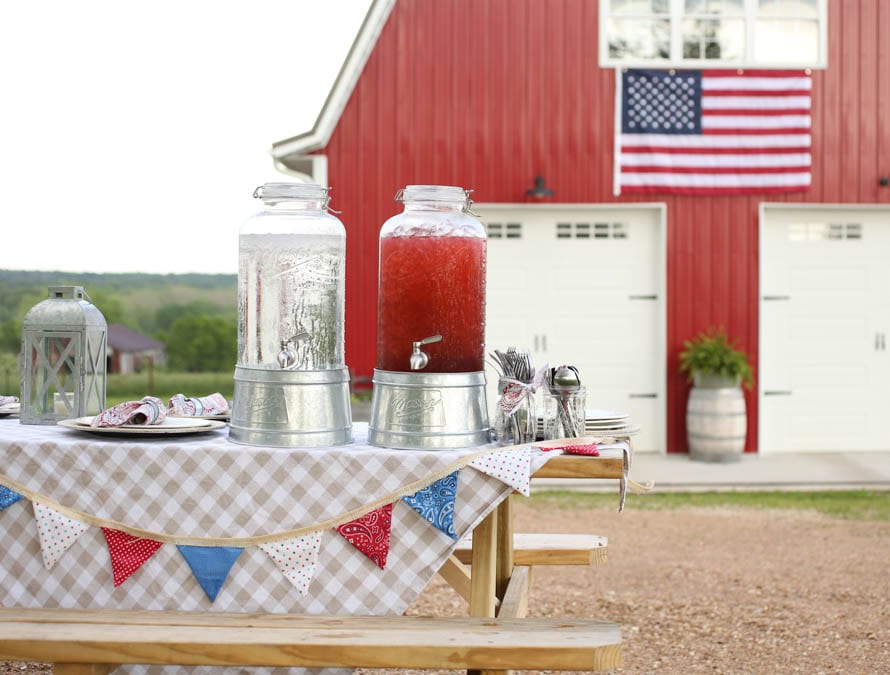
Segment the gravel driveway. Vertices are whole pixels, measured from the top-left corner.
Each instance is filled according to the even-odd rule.
[[[634,511],[634,500],[646,498],[630,495],[626,512],[567,510],[542,514],[516,498],[517,531],[584,531],[609,536],[609,562],[593,568],[545,567],[535,568],[529,614],[600,618],[622,625],[624,666],[615,673],[721,673],[774,675],[788,673],[852,673],[874,675],[890,673],[890,523],[846,521],[804,511],[766,511],[750,508],[722,508]],[[466,604],[437,577],[410,611],[414,613],[466,613]]]

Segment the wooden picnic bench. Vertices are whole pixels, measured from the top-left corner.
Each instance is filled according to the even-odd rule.
[[[544,619],[509,619],[409,616],[325,616],[199,612],[0,608],[0,659],[54,663],[56,675],[100,675],[121,664],[207,665],[475,669],[600,670],[620,665],[620,628],[615,624],[586,620]]]

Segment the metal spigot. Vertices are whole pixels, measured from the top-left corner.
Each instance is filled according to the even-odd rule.
[[[281,349],[277,356],[277,362],[280,368],[285,369],[291,369],[296,365],[297,357],[296,352],[289,346],[295,341],[310,337],[308,333],[304,331],[286,340],[280,341]]]
[[[410,370],[423,370],[429,363],[430,358],[428,354],[421,350],[421,346],[441,341],[442,335],[435,335],[413,342],[412,352],[409,360]]]

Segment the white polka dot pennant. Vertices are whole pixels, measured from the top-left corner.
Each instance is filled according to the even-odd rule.
[[[64,516],[58,512],[34,501],[33,505],[45,568],[49,571],[61,557],[89,527],[85,524]]]
[[[267,553],[287,579],[294,585],[303,596],[308,594],[309,586],[316,571],[320,549],[321,531],[316,531],[306,535],[287,540],[261,544],[260,548]]]
[[[518,449],[496,452],[477,458],[470,462],[470,466],[509,485],[525,496],[530,496],[531,456],[531,447],[527,446]]]

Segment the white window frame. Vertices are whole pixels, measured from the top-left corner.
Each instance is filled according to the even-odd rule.
[[[670,26],[670,58],[664,59],[658,58],[644,59],[635,57],[629,58],[614,58],[609,56],[607,29],[610,15],[611,0],[599,0],[599,66],[604,67],[694,68],[754,68],[763,69],[798,68],[827,69],[828,56],[827,23],[828,19],[827,0],[817,0],[817,9],[819,14],[818,59],[814,62],[758,62],[753,59],[756,12],[759,0],[743,0],[744,21],[746,25],[745,53],[741,59],[682,59],[683,48],[681,27],[684,16],[684,0],[669,0]]]

